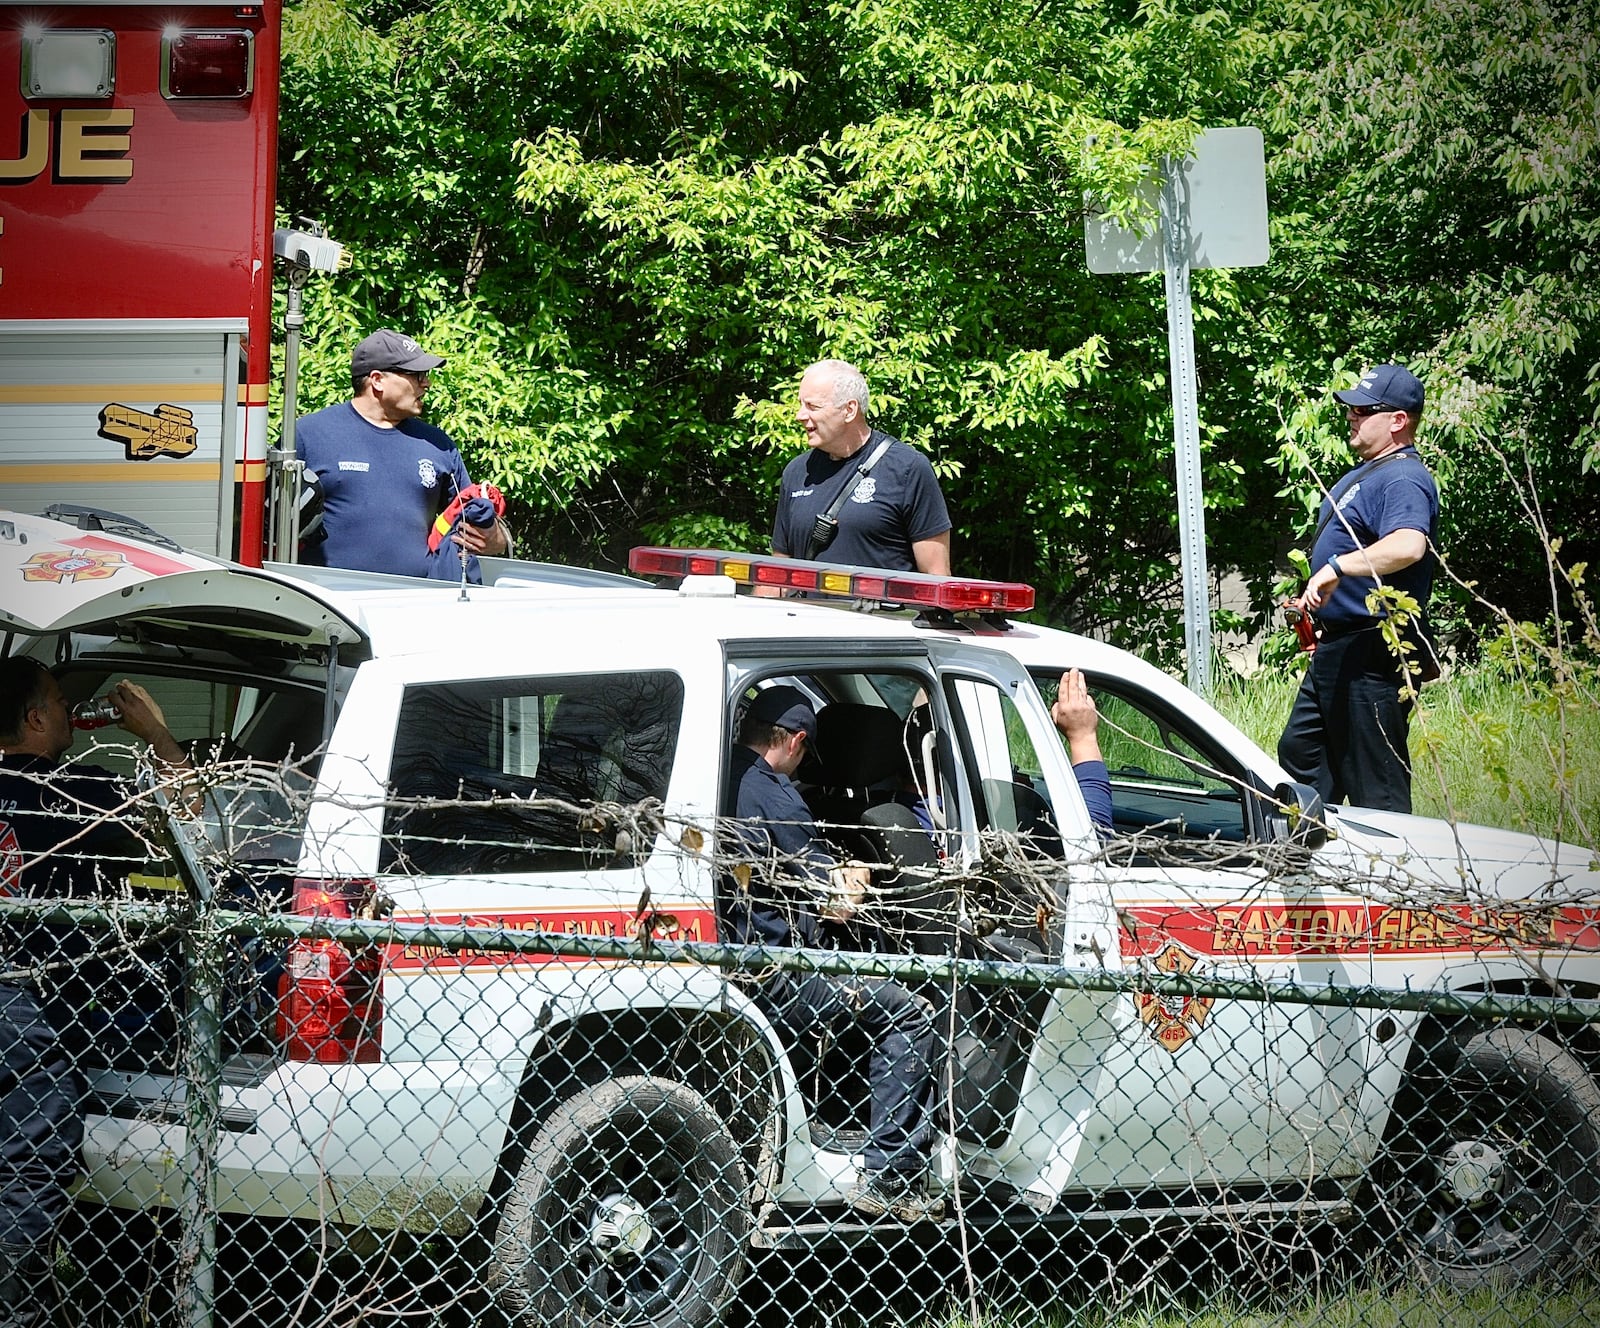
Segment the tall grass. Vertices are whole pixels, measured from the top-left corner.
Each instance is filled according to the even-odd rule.
[[[1410,731],[1414,770],[1414,810],[1420,814],[1538,833],[1593,847],[1600,846],[1600,707],[1593,692],[1584,686],[1510,677],[1491,666],[1460,670],[1423,688]],[[1265,671],[1249,678],[1224,674],[1215,687],[1217,707],[1267,751],[1274,752],[1299,682],[1298,678]]]
[[[1091,1305],[1044,1310],[1031,1314],[1006,1311],[974,1319],[968,1313],[924,1320],[920,1328],[1588,1328],[1600,1320],[1600,1293],[1591,1283],[1582,1282],[1562,1288],[1489,1289],[1467,1292],[1438,1288],[1418,1288],[1394,1290],[1357,1289],[1341,1294],[1311,1295],[1297,1302],[1286,1297],[1271,1305],[1252,1305],[1222,1297],[1206,1305],[1155,1304],[1140,1308],[1106,1309]]]

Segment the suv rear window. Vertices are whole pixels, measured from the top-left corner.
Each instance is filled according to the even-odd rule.
[[[390,779],[395,804],[387,811],[380,872],[463,875],[514,872],[580,870],[628,864],[617,860],[614,838],[580,812],[593,804],[665,800],[679,730],[683,698],[682,680],[670,671],[622,674],[463,682],[407,687],[400,713]]]
[[[103,694],[115,680],[126,678],[144,688],[158,704],[174,737],[188,749],[196,764],[205,770],[206,799],[204,821],[210,843],[236,865],[293,864],[298,857],[308,799],[322,753],[323,696],[317,689],[280,680],[202,673],[141,672],[133,658],[78,660],[57,675],[70,704]],[[104,767],[132,781],[140,745],[118,726],[77,733],[69,755]]]

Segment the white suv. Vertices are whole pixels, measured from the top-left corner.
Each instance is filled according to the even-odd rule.
[[[129,675],[156,694],[181,738],[219,738],[255,772],[297,766],[305,784],[292,825],[250,834],[261,798],[235,798],[216,830],[254,881],[280,889],[286,906],[335,916],[382,897],[394,922],[690,942],[716,939],[722,785],[737,715],[750,690],[783,680],[816,697],[832,737],[797,778],[846,851],[877,863],[875,924],[837,938],[889,972],[936,948],[1051,978],[1031,986],[963,982],[934,1168],[939,1186],[962,1186],[968,1219],[1012,1223],[1344,1215],[1365,1204],[1398,1226],[1429,1273],[1462,1284],[1535,1275],[1587,1250],[1600,1197],[1600,1104],[1593,1038],[1534,1016],[1491,1023],[1427,1011],[1419,993],[1600,996],[1600,882],[1590,852],[1512,834],[1319,804],[1203,700],[1123,651],[1000,617],[1023,588],[868,573],[732,555],[646,550],[637,567],[686,577],[675,590],[606,574],[492,561],[481,589],[326,570],[253,570],[16,514],[0,514],[3,626],[51,660],[71,701]],[[838,1236],[865,1123],[866,1074],[851,1044],[786,1046],[750,998],[747,978],[708,964],[479,953],[438,931],[372,951],[305,939],[261,963],[278,1004],[266,1022],[235,1031],[224,1078],[216,1194],[222,1209],[424,1232],[482,1231],[495,1294],[535,1318],[578,1303],[596,1322],[690,1324],[714,1319],[738,1286],[749,1250]],[[85,1193],[115,1206],[170,1205],[184,1144],[182,1095],[157,1049],[95,1068]],[[1047,706],[1064,668],[1085,671],[1101,710],[1117,831],[1095,832]],[[843,594],[924,602],[922,617],[734,594],[734,581],[813,585],[824,578]],[[1379,986],[1408,993],[1390,1008],[1282,997]],[[936,823],[931,833],[889,810],[895,790],[917,790]],[[1139,988],[1129,977],[1187,976],[1200,990]],[[945,914],[906,921],[932,898]]]

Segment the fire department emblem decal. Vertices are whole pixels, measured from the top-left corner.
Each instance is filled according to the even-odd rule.
[[[870,503],[874,500],[877,480],[869,475],[859,481],[852,492],[851,497],[852,502],[865,504]]]
[[[421,458],[418,465],[419,480],[423,488],[431,490],[437,486],[438,477],[435,467],[432,461],[426,458]]]
[[[129,565],[118,552],[67,551],[63,552],[43,552],[32,555],[23,565],[23,579],[27,582],[53,581],[59,584],[108,579]]]
[[[1214,998],[1173,993],[1134,992],[1134,998],[1141,1020],[1157,1043],[1174,1053],[1195,1035],[1205,1023],[1214,1004]],[[1169,942],[1152,961],[1155,969],[1164,975],[1194,975],[1199,962],[1196,956],[1176,942]]]

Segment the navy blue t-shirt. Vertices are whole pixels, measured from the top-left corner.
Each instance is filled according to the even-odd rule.
[[[792,460],[783,472],[772,538],[773,550],[791,557],[806,558],[815,518],[825,512],[845,485],[854,488],[836,515],[840,525],[831,543],[814,556],[821,561],[889,570],[916,571],[912,544],[947,532],[952,524],[931,463],[923,454],[874,428],[864,447],[842,461],[814,448]],[[891,445],[864,479],[855,480],[857,469],[886,438]]]
[[[59,764],[43,757],[23,754],[0,754],[0,894],[29,898],[86,898],[96,896],[146,856],[134,834],[115,816],[129,805],[130,791],[124,782],[102,767],[84,764]]]
[[[1313,569],[1320,569],[1332,557],[1344,557],[1401,529],[1421,531],[1429,540],[1429,549],[1417,563],[1383,577],[1385,584],[1410,594],[1426,609],[1434,575],[1439,499],[1434,479],[1413,448],[1359,466],[1336,483],[1318,513],[1322,529],[1310,556]],[[1348,562],[1340,562],[1345,571],[1329,601],[1317,615],[1324,625],[1347,630],[1377,623],[1365,604],[1377,581],[1355,573]]]
[[[734,943],[774,945],[811,945],[818,926],[816,895],[827,886],[827,871],[836,863],[817,837],[813,816],[790,779],[772,768],[757,752],[741,744],[735,747],[730,758],[726,805],[732,805],[740,823],[730,853],[753,863],[748,889],[731,884],[722,914]]]
[[[371,424],[347,401],[302,417],[296,424],[296,454],[321,481],[324,497],[324,538],[305,547],[301,560],[308,565],[337,567],[457,581],[461,574],[458,548],[447,539],[430,555],[427,540],[435,519],[471,480],[454,443],[442,429],[419,420],[408,420],[391,429]],[[476,558],[468,557],[468,581],[481,580]]]
[[[41,756],[8,754],[0,758],[0,894],[33,899],[92,898],[114,892],[128,872],[142,867],[149,855],[140,840],[117,816],[128,814],[132,790],[109,771],[89,764],[58,764]],[[164,955],[158,942],[127,953],[114,934],[97,928],[45,923],[23,915],[0,921],[0,969],[31,971],[44,1014],[68,1047],[81,1054],[92,1041],[105,1039],[118,1028],[134,1032],[171,1012],[170,990],[162,988]]]

